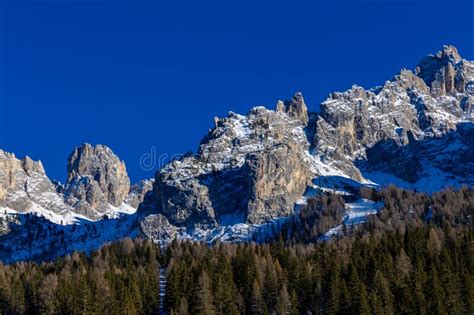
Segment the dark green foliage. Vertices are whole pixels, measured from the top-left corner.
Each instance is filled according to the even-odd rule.
[[[283,235],[291,235],[292,238],[299,241],[308,242],[315,241],[317,237],[326,232],[332,227],[340,223],[343,217],[345,210],[345,202],[342,196],[333,194],[329,195],[324,194],[310,199],[309,198],[307,205],[302,208],[297,221],[293,220],[283,228]]]
[[[409,227],[415,227],[426,224],[430,224],[443,229],[449,234],[459,227],[474,227],[474,188],[464,187],[456,191],[448,189],[430,195],[420,192],[404,190],[393,185],[379,191],[374,189],[362,188],[359,194],[361,198],[365,198],[377,202],[383,202],[383,206],[378,215],[371,216],[370,220],[363,227],[352,230],[348,227],[343,230],[346,237],[356,234],[363,235],[379,235],[388,231],[397,231],[402,234]],[[345,202],[342,196],[325,194],[309,199],[307,205],[303,206],[298,216],[282,227],[282,233],[288,241],[309,243],[314,242],[331,228],[341,223],[344,212]],[[438,251],[439,240],[435,235],[431,235],[431,242],[428,254],[433,254],[433,250]]]
[[[8,266],[0,265],[0,314],[155,314],[159,308],[159,285],[158,281],[159,271],[159,252],[156,246],[149,241],[127,239],[121,242],[105,246],[88,256],[77,253],[51,263],[18,263]]]
[[[429,196],[391,187],[382,191],[367,190],[360,193],[368,198],[385,202],[383,210],[366,224],[330,242],[314,242],[328,225],[340,220],[345,201],[336,196],[320,197],[311,201],[308,208],[303,210],[301,218],[292,222],[278,240],[265,244],[216,244],[210,247],[205,244],[175,241],[161,254],[159,248],[148,241],[127,239],[104,247],[88,256],[77,253],[54,262],[41,264],[20,262],[9,266],[0,265],[0,314],[156,314],[159,310],[159,265],[166,266],[167,286],[164,306],[168,314],[416,314],[474,314],[474,231],[472,224],[474,201],[472,190],[446,191]],[[317,223],[325,217],[329,219],[322,225]],[[292,235],[286,240],[283,235]]]
[[[246,244],[235,245],[230,244],[211,247],[188,243],[174,243],[171,249],[171,253],[176,253],[169,267],[168,285],[176,290],[173,294],[180,299],[168,297],[168,310],[179,313],[181,298],[189,301],[191,313],[222,314],[226,313],[267,314],[321,313],[336,314],[384,314],[407,313],[428,314],[445,313],[448,309],[460,314],[473,312],[472,303],[472,279],[474,270],[472,266],[472,249],[474,238],[474,230],[458,227],[455,238],[450,239],[439,229],[426,225],[407,228],[404,234],[389,232],[381,236],[357,236],[350,243],[346,237],[327,244],[321,243],[309,245],[293,244],[282,247],[278,242],[264,245]],[[434,228],[440,234],[442,241],[439,253],[431,256],[427,254],[430,246],[429,236]],[[209,289],[208,285],[200,284],[200,274],[208,274],[213,286]],[[224,281],[227,285],[215,285]]]
[[[381,191],[363,189],[360,196],[385,203],[383,209],[367,223],[352,231],[346,231],[346,235],[327,243],[315,242],[328,228],[340,222],[344,208],[344,200],[339,196],[320,196],[310,200],[308,206],[303,208],[298,218],[286,225],[282,234],[291,237],[266,244],[219,245],[210,248],[195,244],[175,243],[168,249],[175,259],[169,271],[170,279],[179,279],[177,283],[183,287],[179,294],[188,300],[193,298],[184,288],[195,285],[197,278],[183,278],[182,274],[204,270],[214,279],[230,278],[222,275],[222,270],[211,257],[230,262],[233,268],[233,284],[226,296],[233,297],[240,312],[249,314],[298,313],[305,314],[309,311],[314,314],[383,314],[408,313],[427,314],[446,313],[448,309],[456,313],[473,313],[474,233],[472,222],[474,211],[474,193],[472,189],[464,188],[458,191],[447,190],[431,195],[389,187]],[[214,309],[221,304],[215,300],[225,291],[213,289]],[[180,305],[168,303],[168,310],[178,310]]]

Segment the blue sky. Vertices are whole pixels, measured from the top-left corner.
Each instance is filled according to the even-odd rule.
[[[465,58],[474,59],[474,1],[394,1],[388,0],[342,1],[151,1],[63,0],[7,1],[1,3],[0,29],[0,148],[42,160],[50,177],[61,180],[66,178],[66,159],[73,148],[83,142],[107,144],[126,162],[132,181],[153,176],[154,171],[140,168],[140,157],[155,147],[158,154],[173,154],[197,149],[200,140],[212,125],[214,116],[225,116],[229,110],[245,114],[255,104],[273,108],[277,100],[288,98],[296,91],[302,91],[310,109],[316,109],[330,92],[347,89],[353,84],[369,87],[382,84],[403,68],[413,69],[424,55],[438,51],[443,44],[454,44]]]

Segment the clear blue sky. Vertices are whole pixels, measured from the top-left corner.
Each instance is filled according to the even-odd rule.
[[[85,142],[107,144],[124,160],[133,181],[152,176],[154,172],[140,169],[139,157],[155,146],[158,154],[196,151],[199,142],[212,124],[214,116],[225,116],[229,110],[245,114],[254,105],[275,106],[277,100],[290,97],[295,91],[302,91],[310,108],[314,110],[330,92],[349,88],[354,83],[367,88],[381,84],[404,67],[412,69],[425,54],[437,52],[444,43],[454,44],[465,58],[474,59],[474,1],[412,1],[378,0],[354,1],[214,1],[192,1],[42,0],[3,0],[0,8],[0,148],[42,160],[50,177],[63,181],[66,175],[66,160],[73,147]]]

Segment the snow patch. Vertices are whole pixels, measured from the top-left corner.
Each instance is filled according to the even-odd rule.
[[[342,219],[342,223],[337,225],[332,228],[322,236],[319,238],[322,240],[329,240],[335,236],[342,235],[344,228],[348,227],[352,227],[367,222],[370,216],[378,213],[383,206],[383,202],[375,202],[370,200],[364,199],[359,199],[358,201],[351,203],[346,203],[346,211]]]

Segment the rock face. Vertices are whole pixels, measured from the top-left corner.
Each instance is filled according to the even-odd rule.
[[[303,96],[301,92],[297,92],[290,101],[278,101],[277,106],[277,112],[283,112],[287,113],[290,117],[295,118],[301,121],[305,126],[308,124],[309,120],[307,107],[304,101]]]
[[[449,132],[439,137],[426,137],[417,141],[412,137],[407,145],[398,145],[394,140],[383,140],[367,150],[367,160],[357,163],[363,170],[383,172],[390,174],[409,183],[416,184],[416,189],[427,190],[433,184],[437,191],[440,183],[444,187],[461,183],[472,184],[474,168],[474,144],[473,140],[474,132],[474,124],[466,122],[461,122],[456,125],[456,131]]]
[[[443,46],[443,49],[435,55],[429,55],[422,60],[416,70],[416,74],[423,79],[427,86],[430,87],[430,94],[435,97],[457,93],[465,93],[465,85],[472,77],[472,64],[462,59],[455,47],[451,46]]]
[[[108,147],[101,145],[93,146],[89,144],[85,144],[80,147],[76,148],[70,156],[68,160],[68,184],[86,179],[87,182],[96,182],[96,186],[103,195],[106,201],[115,206],[119,206],[128,194],[130,189],[130,183],[124,162],[119,159]],[[91,205],[95,203],[94,197],[90,201]]]
[[[34,213],[56,223],[67,224],[76,221],[79,215],[92,220],[100,219],[105,215],[113,217],[122,212],[132,213],[143,199],[145,194],[151,189],[153,183],[149,180],[145,180],[130,188],[130,181],[126,172],[125,164],[108,148],[102,145],[93,146],[85,144],[73,151],[69,158],[68,165],[68,178],[65,185],[52,181],[48,178],[40,161],[36,162],[27,156],[21,160],[17,159],[14,154],[0,150],[0,207],[4,207],[20,213]]]
[[[272,150],[249,156],[248,161],[251,177],[250,189],[251,194],[247,208],[247,221],[251,223],[259,223],[267,221],[280,216],[287,216],[293,213],[293,209],[296,201],[301,198],[312,175],[303,154],[301,154],[301,144],[296,144],[291,141]]]
[[[278,101],[275,112],[258,106],[244,116],[231,113],[224,119],[215,118],[215,128],[202,140],[198,153],[170,163],[157,173],[153,193],[140,207],[157,216],[144,225],[151,234],[150,226],[166,221],[166,226],[210,228],[230,222],[260,223],[292,213],[295,203],[309,188],[326,188],[317,183],[351,179],[358,185],[375,183],[386,184],[392,180],[413,187],[431,190],[455,183],[472,183],[474,151],[472,136],[472,110],[473,96],[465,88],[474,78],[474,64],[460,57],[454,46],[444,46],[441,52],[424,58],[414,72],[403,70],[382,86],[367,90],[356,85],[344,92],[332,93],[321,105],[321,113],[310,115],[301,93],[296,93],[290,101]],[[372,175],[383,174],[383,180]]]
[[[144,179],[146,180],[141,180],[139,183],[135,184],[130,187],[130,191],[126,198],[125,199],[125,203],[133,207],[134,208],[138,208],[139,204],[144,200],[148,192],[152,191],[154,182],[154,179]]]
[[[160,214],[152,214],[147,216],[142,220],[140,222],[140,229],[149,237],[154,240],[158,240],[158,242],[166,240],[171,240],[175,238],[179,232],[179,228],[173,225],[171,225],[166,217]]]
[[[108,147],[101,145],[93,146],[89,144],[85,144],[74,149],[68,160],[68,178],[64,189],[64,193],[66,202],[74,207],[78,213],[82,214],[88,217],[96,219],[103,215],[108,215],[113,211],[112,207],[117,207],[121,206],[130,191],[130,183],[124,162],[119,159]]]
[[[292,213],[295,202],[302,196],[312,175],[305,157],[309,145],[304,130],[308,115],[302,96],[299,92],[290,102],[278,103],[276,112],[260,107],[253,108],[246,117],[230,112],[227,118],[215,120],[217,126],[202,140],[198,153],[172,162],[157,173],[153,193],[156,213],[164,214],[171,224],[192,226],[211,227],[228,220],[242,220],[248,222],[258,222]]]
[[[439,168],[435,161],[440,159],[428,148],[436,142],[441,141],[450,133],[456,130],[460,122],[468,121],[472,123],[473,115],[471,105],[473,96],[465,92],[465,86],[474,79],[474,64],[461,58],[453,46],[444,46],[442,51],[433,56],[427,56],[420,63],[415,74],[408,70],[403,70],[390,81],[386,82],[383,86],[368,90],[355,86],[343,93],[333,93],[321,105],[321,111],[316,123],[315,145],[322,161],[347,176],[360,181],[365,181],[363,172],[383,172],[391,174],[409,183],[415,183],[426,174],[428,168]],[[468,139],[458,140],[464,146],[462,151],[473,152]],[[443,166],[442,170],[448,172],[447,177],[454,174]],[[467,155],[461,160],[469,160]],[[462,176],[458,171],[457,175]]]
[[[65,215],[73,209],[64,203],[62,198],[56,191],[56,187],[47,176],[40,161],[34,161],[28,156],[20,160],[13,154],[0,150],[0,207],[4,207],[12,209],[20,213],[31,212],[39,213],[46,216]]]

